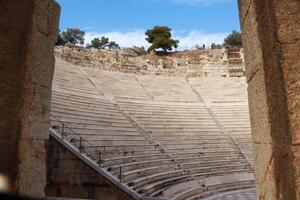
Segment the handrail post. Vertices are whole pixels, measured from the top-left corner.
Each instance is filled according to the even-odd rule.
[[[64,132],[65,126],[63,122],[62,124],[62,128],[61,135],[62,139],[64,139]]]
[[[101,151],[99,151],[99,156],[98,154],[99,158],[98,156],[99,162],[99,166],[100,168],[102,163],[101,156]]]
[[[80,141],[79,146],[79,151],[81,154],[82,150],[82,137],[80,137],[80,139],[79,143]]]
[[[119,179],[121,183],[122,181],[122,167],[120,165],[119,170]]]

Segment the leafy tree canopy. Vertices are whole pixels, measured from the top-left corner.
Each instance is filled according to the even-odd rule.
[[[62,32],[62,35],[61,35],[65,43],[78,44],[82,44],[80,45],[84,44],[84,40],[85,32],[77,28],[68,28],[67,30]]]
[[[242,46],[242,36],[240,32],[233,30],[235,31],[231,31],[233,32],[227,36],[224,41],[224,45],[237,46]]]
[[[99,38],[95,38],[92,40],[90,45],[88,45],[89,48],[93,48],[91,47],[98,49],[104,49],[109,43],[109,38],[103,37]]]
[[[220,44],[212,43],[211,45],[211,49],[221,49],[223,46]]]
[[[120,47],[117,43],[113,41],[109,41],[109,38],[107,38],[102,36],[101,38],[94,38],[91,42],[91,44],[88,44],[87,47],[88,48],[104,49],[106,48],[114,50],[119,50],[120,48]]]
[[[116,50],[120,50],[120,47],[116,42],[112,41],[110,43],[109,41],[108,47],[109,49]]]
[[[63,46],[67,43],[66,42],[62,36],[62,34],[60,30],[59,29],[58,37],[56,42],[56,46]]]
[[[176,40],[172,39],[171,29],[169,27],[163,26],[156,26],[151,29],[146,31],[146,33],[145,33],[147,37],[146,39],[149,43],[153,44],[149,47],[148,52],[150,52],[153,50],[160,49],[160,48],[164,50],[166,52],[172,50],[173,46],[175,49],[178,48],[179,40]]]

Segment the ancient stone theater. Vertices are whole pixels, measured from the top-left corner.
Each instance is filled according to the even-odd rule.
[[[73,45],[55,46],[61,8],[54,0],[0,1],[0,64],[0,193],[42,199],[153,200],[293,200],[300,199],[300,148],[298,143],[300,133],[300,0],[238,0],[244,47],[226,47],[215,49],[200,49],[158,54],[148,53],[139,47],[123,48],[119,51],[88,49]]]

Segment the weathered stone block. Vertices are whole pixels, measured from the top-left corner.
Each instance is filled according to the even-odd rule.
[[[80,160],[54,139],[51,137],[47,145],[47,183],[46,192],[47,196],[57,197],[72,198],[93,199],[108,200],[128,200],[133,199],[129,197],[122,191],[114,185],[108,182],[100,174]]]
[[[252,5],[254,14],[251,17],[250,10],[242,24],[244,38],[249,37],[244,41],[246,69],[249,83],[249,103],[251,119],[254,154],[255,161],[254,165],[257,182],[257,187],[258,199],[298,199],[300,191],[299,170],[299,133],[300,127],[298,111],[300,107],[299,89],[299,58],[300,54],[299,49],[299,16],[300,10],[299,1],[295,0],[279,1],[265,0],[267,1],[253,0]],[[240,0],[240,11],[244,13],[247,6],[247,2]],[[252,57],[256,64],[252,65]],[[253,31],[253,27],[258,29]],[[241,13],[241,21],[243,16]]]
[[[0,72],[0,90],[1,94],[0,99],[0,106],[1,110],[0,119],[0,144],[1,148],[0,173],[7,174],[13,184],[12,191],[30,195],[44,196],[45,176],[45,149],[43,140],[39,141],[34,139],[48,139],[48,126],[50,99],[50,93],[54,64],[53,50],[57,36],[59,13],[60,8],[54,0],[31,0],[25,1],[11,0],[1,2],[0,7],[1,18],[0,19],[0,59],[1,63]]]
[[[270,143],[272,142],[272,138],[270,134],[271,129],[271,125],[269,119],[269,113],[268,104],[266,96],[266,90],[265,85],[260,83],[265,81],[263,68],[256,73],[256,74],[249,83],[248,86],[248,94],[250,114],[251,121],[252,137],[253,141],[256,142]]]
[[[297,0],[287,0],[285,1],[279,1],[275,4],[274,5],[274,11],[276,20],[277,30],[277,36],[280,43],[293,43],[300,40],[300,11],[299,13],[300,2]]]
[[[261,45],[262,45],[260,41],[258,36],[259,32],[257,24],[257,16],[256,14],[254,5],[252,1],[239,1],[240,12],[240,16],[243,33],[244,54],[245,60],[245,65],[247,66],[246,71],[246,75],[248,83],[263,65],[263,55]]]
[[[18,193],[25,194],[33,196],[42,197],[44,196],[44,189],[46,181],[46,174],[45,176],[46,169],[46,165],[45,160],[46,156],[45,145],[45,140],[21,140],[19,144],[19,172],[18,179],[19,179],[17,187],[18,187]]]

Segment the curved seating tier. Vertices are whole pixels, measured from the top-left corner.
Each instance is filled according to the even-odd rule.
[[[188,174],[193,179],[200,179],[211,176],[243,172],[251,172],[248,162],[244,158],[232,139],[232,138],[222,132],[210,115],[205,107],[203,103],[179,103],[139,100],[126,100],[117,100],[118,105],[124,110],[144,129],[150,133],[153,138]],[[160,193],[156,192],[149,195],[160,195]]]
[[[199,101],[199,97],[195,94],[188,83],[185,78],[181,77],[168,77],[152,76],[148,75],[146,76],[138,76],[138,78],[146,90],[153,96],[155,100],[160,101],[188,101],[197,102]]]
[[[174,200],[183,200],[208,199],[217,199],[216,195],[223,198],[223,193],[228,194],[229,191],[232,192],[244,191],[249,189],[253,190],[254,186],[254,179],[253,174],[249,173],[238,173],[234,174],[220,176],[216,176],[200,179],[202,180],[195,180],[179,184],[171,187],[163,192],[163,197]],[[254,200],[256,196],[252,196],[247,199],[242,200]]]
[[[213,110],[222,123],[227,133],[231,135],[235,142],[239,147],[244,155],[251,164],[253,163],[252,150],[251,128],[250,121],[248,103],[246,102],[235,102],[233,103],[216,103],[210,104]]]
[[[212,196],[205,198],[205,200],[255,200],[256,198],[256,189],[254,186],[253,188],[247,189],[236,190],[227,192],[223,192],[219,194],[216,194]]]
[[[140,83],[139,81],[134,74],[128,74],[119,72],[99,71],[99,69],[87,68],[83,68],[87,75],[91,78],[92,78],[96,85],[105,95],[112,96],[130,98],[147,99],[151,99],[151,97],[143,87]]]
[[[212,109],[222,122],[226,131],[222,130],[208,111],[206,104],[201,101],[201,97],[193,90],[198,90],[184,78],[176,77],[140,76],[115,72],[102,71],[90,68],[81,68],[57,58],[55,71],[52,96],[51,114],[67,125],[64,130],[64,136],[75,144],[81,144],[82,151],[92,156],[96,156],[95,151],[90,145],[105,153],[109,157],[103,157],[101,166],[113,175],[119,176],[119,166],[123,167],[121,179],[130,187],[145,197],[165,197],[165,192],[186,182],[206,180],[208,178],[234,176],[237,180],[236,185],[232,182],[230,191],[236,188],[241,189],[238,184],[245,180],[238,174],[251,174],[252,170],[243,154],[251,156],[250,148],[245,137],[249,138],[249,119],[247,110],[242,103],[237,107],[233,107],[227,102],[218,101],[219,95],[204,96],[210,92],[203,92],[205,101],[210,100]],[[209,187],[221,192],[216,184]],[[72,130],[77,133],[78,137],[71,136]],[[230,113],[231,107],[235,112]],[[230,99],[230,94],[226,98]],[[204,80],[201,84],[205,84]]]
[[[247,86],[245,78],[246,77],[240,78],[208,77],[204,78],[190,78],[189,81],[194,89],[202,96],[212,109],[224,127],[224,130],[232,137],[243,153],[247,160],[251,163],[253,162],[252,153],[251,127],[250,122],[248,103],[247,96]]]
[[[110,98],[98,94],[92,83],[88,81],[76,66],[72,66],[71,70],[65,69],[64,61],[58,61],[55,72],[54,84],[52,93],[51,114],[67,125],[64,128],[64,138],[72,137],[69,140],[76,144],[81,143],[82,151],[96,157],[95,147],[110,158],[103,157],[103,161],[102,166],[114,175],[119,176],[119,166],[122,166],[122,180],[138,192],[142,193],[151,190],[156,190],[163,181],[174,179],[183,180],[188,177],[185,171],[167,154],[155,143],[141,132],[119,111],[117,106],[112,103]],[[74,130],[78,136],[70,135]],[[84,83],[84,88],[81,89],[80,83]],[[173,185],[176,181],[170,181]],[[56,78],[58,77],[64,77],[64,79]]]
[[[245,77],[240,78],[236,78],[230,77],[232,78],[220,77],[198,77],[196,78],[189,78],[188,80],[189,82],[195,90],[198,93],[208,102],[229,102],[242,101],[247,102],[247,86]]]

